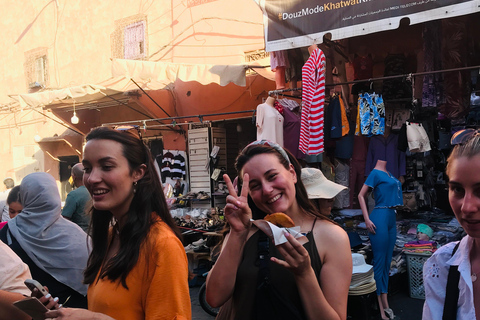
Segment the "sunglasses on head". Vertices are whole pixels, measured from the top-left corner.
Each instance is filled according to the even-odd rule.
[[[140,128],[138,125],[120,125],[122,126],[118,126],[114,127],[114,130],[124,132],[131,135],[140,140],[142,140],[142,136]]]
[[[450,140],[451,145],[463,144],[465,143],[475,136],[479,134],[480,134],[480,129],[477,129],[469,128],[467,129],[463,129],[456,132],[455,132],[451,138],[451,142]]]

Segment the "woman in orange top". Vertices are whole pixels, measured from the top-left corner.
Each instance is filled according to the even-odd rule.
[[[149,150],[141,139],[140,132],[137,127],[118,128],[114,130],[104,127],[100,127],[93,130],[87,135],[83,163],[85,169],[84,184],[92,196],[93,204],[90,231],[93,246],[84,275],[84,283],[89,284],[88,295],[88,310],[67,308],[49,311],[45,314],[45,318],[72,319],[126,319],[130,320],[151,319],[191,319],[191,310],[188,283],[188,263],[178,230],[169,212],[158,176],[155,170]]]

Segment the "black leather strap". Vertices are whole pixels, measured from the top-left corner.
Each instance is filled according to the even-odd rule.
[[[459,294],[459,290],[458,286],[460,277],[460,274],[458,270],[458,266],[450,266],[448,276],[444,306],[442,320],[454,320],[456,319]],[[460,242],[458,242],[453,251],[452,256],[454,255],[457,250],[459,246]]]

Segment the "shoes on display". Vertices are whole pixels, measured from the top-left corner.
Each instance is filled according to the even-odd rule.
[[[205,244],[206,240],[202,238],[203,239],[200,239],[196,241],[192,242],[192,245],[198,247]]]
[[[191,244],[188,245],[184,247],[186,253],[187,252],[193,252],[195,248],[196,247]]]
[[[210,252],[210,248],[204,245],[202,245],[194,249],[194,252],[201,253],[199,252],[204,252],[208,253]]]
[[[199,193],[198,191],[197,199],[202,200],[209,199],[210,197],[206,192],[202,191],[200,191]]]

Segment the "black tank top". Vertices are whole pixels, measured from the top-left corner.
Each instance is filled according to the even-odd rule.
[[[242,260],[237,271],[235,287],[232,299],[233,299],[234,320],[249,320],[254,318],[252,314],[254,306],[254,300],[256,292],[257,282],[259,267],[255,265],[257,258],[258,241],[261,231],[256,231],[247,241],[244,248]],[[289,270],[270,261],[268,261],[271,282],[277,290],[281,292],[283,296],[291,301],[296,307],[304,315],[303,307],[293,274]],[[315,219],[311,230],[306,236],[308,241],[304,246],[310,256],[311,264],[316,276],[318,283],[319,281],[322,264],[312,232],[317,219]],[[283,259],[270,239],[269,248],[270,256],[276,257],[283,260]]]

